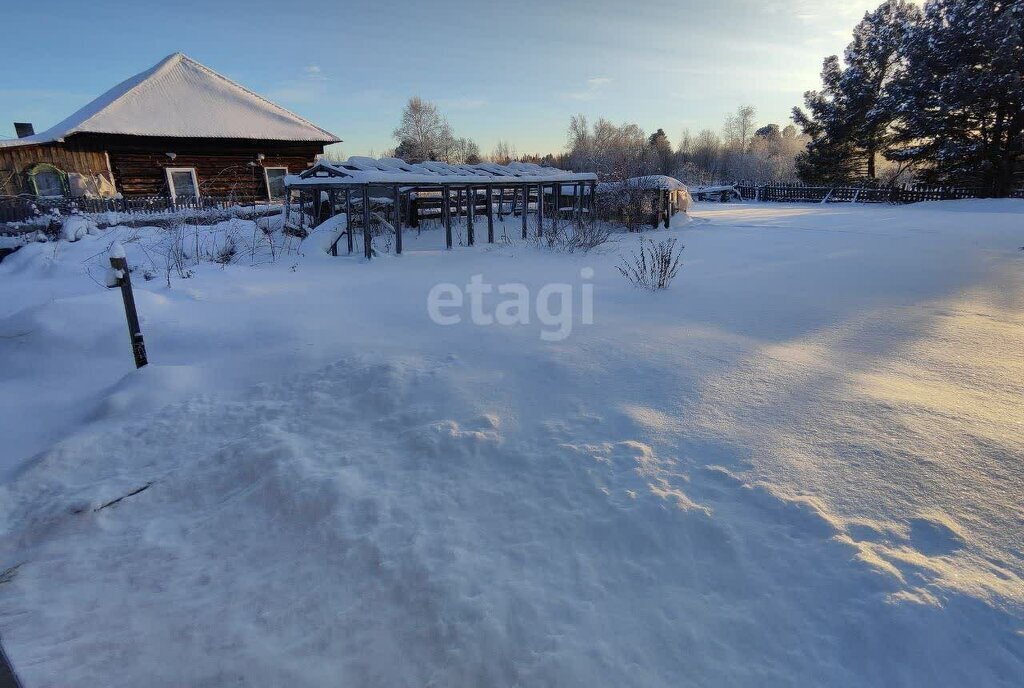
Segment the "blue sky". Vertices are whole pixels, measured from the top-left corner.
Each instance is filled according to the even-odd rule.
[[[683,129],[720,128],[724,116],[742,103],[756,106],[759,123],[785,123],[804,90],[817,87],[822,57],[842,51],[858,18],[882,0],[725,0],[640,2],[593,0],[521,0],[498,3],[461,0],[350,2],[236,0],[162,3],[51,0],[45,3],[13,2],[3,10],[4,24],[27,29],[4,32],[8,66],[0,86],[0,136],[13,137],[12,121],[32,121],[40,132],[110,87],[179,50],[341,136],[345,154],[377,153],[394,145],[391,135],[407,97],[415,94],[438,103],[458,135],[474,137],[486,153],[502,138],[524,153],[561,150],[569,118],[575,113],[637,123],[650,132],[662,126],[674,143]]]

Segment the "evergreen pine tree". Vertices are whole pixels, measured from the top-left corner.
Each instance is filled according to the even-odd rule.
[[[822,71],[823,90],[805,94],[805,103],[810,112],[806,114],[799,108],[794,108],[793,119],[812,140],[798,162],[799,175],[809,181],[832,183],[845,182],[862,175],[875,179],[875,159],[892,143],[892,125],[896,115],[889,92],[904,70],[905,63],[901,49],[909,30],[921,19],[921,10],[906,0],[888,0],[872,12],[867,14],[853,31],[853,39],[844,52],[845,68],[834,55],[826,59]]]
[[[648,139],[649,145],[653,148],[658,160],[657,164],[659,173],[667,175],[671,175],[674,170],[675,163],[673,151],[670,143],[663,129],[659,128],[658,130],[650,135]]]
[[[1008,196],[1024,166],[1024,0],[932,0],[926,7],[924,21],[908,36],[906,51],[909,67],[888,97],[899,107],[901,117],[896,141],[903,147],[890,155],[892,159],[922,163],[922,178],[938,183],[977,184],[990,196]]]

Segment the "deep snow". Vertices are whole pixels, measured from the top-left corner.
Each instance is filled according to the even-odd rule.
[[[1,418],[8,483],[0,489],[0,569],[19,565],[0,586],[0,635],[26,685],[482,685],[907,686],[1018,685],[1024,670],[1024,316],[1024,227],[1021,202],[962,201],[905,207],[697,204],[692,222],[667,232],[685,243],[684,268],[670,290],[655,295],[631,289],[612,267],[638,240],[627,235],[601,253],[569,256],[521,245],[445,250],[438,231],[408,238],[406,256],[364,262],[318,255],[312,246],[266,265],[201,265],[191,279],[134,281],[152,366],[135,373],[118,296],[83,275],[119,237],[133,265],[146,260],[127,230],[23,249],[0,264],[6,299],[0,308]],[[583,267],[594,267],[595,325],[576,325],[565,342],[542,341],[540,323],[517,327],[438,326],[427,319],[426,294],[437,281],[464,283],[476,273],[495,283],[579,283]],[[100,506],[152,482],[149,489],[97,511]]]

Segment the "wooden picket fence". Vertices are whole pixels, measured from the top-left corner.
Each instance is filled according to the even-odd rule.
[[[960,187],[938,187],[915,185],[907,185],[892,187],[846,187],[812,186],[797,184],[774,184],[760,185],[740,183],[733,185],[743,199],[771,202],[852,203],[879,203],[904,204],[925,201],[970,199],[984,197],[980,189]],[[1011,194],[1015,198],[1024,198],[1024,187]]]
[[[215,210],[241,206],[268,205],[268,201],[251,197],[230,196],[226,197],[205,196],[199,197],[179,197],[175,199],[165,196],[99,199],[79,198],[39,198],[31,196],[0,197],[0,223],[22,222],[58,210],[62,215],[73,212],[92,213],[115,212],[136,215],[158,214],[186,210]]]

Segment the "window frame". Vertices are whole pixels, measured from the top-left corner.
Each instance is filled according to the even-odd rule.
[[[283,170],[286,177],[289,173],[287,166],[277,165],[272,165],[270,166],[264,166],[264,177],[268,201],[280,200],[283,201],[287,195],[287,188],[285,188],[281,196],[277,199],[272,196],[269,177],[269,170]]]
[[[165,167],[165,174],[171,199],[176,201],[178,194],[174,186],[173,177],[173,173],[189,172],[192,178],[193,186],[195,190],[195,199],[201,196],[197,172],[195,167]]]
[[[70,191],[67,173],[52,163],[44,162],[40,162],[31,165],[27,170],[27,177],[33,195],[39,198],[66,198],[70,195]],[[39,193],[39,187],[35,178],[41,173],[53,173],[57,178],[61,191],[60,196],[44,196]]]

